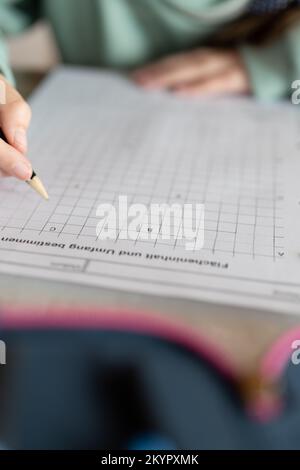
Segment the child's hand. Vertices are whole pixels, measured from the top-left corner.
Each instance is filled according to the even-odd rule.
[[[0,138],[0,176],[13,176],[23,180],[29,180],[32,175],[32,168],[30,162],[26,157],[27,147],[27,139],[26,134],[31,118],[31,113],[29,105],[23,99],[17,91],[0,75],[0,126],[8,142],[7,144]]]
[[[246,69],[238,52],[234,51],[222,51],[211,49],[199,49],[170,56],[151,64],[137,70],[132,75],[137,84],[149,89],[168,89],[174,92],[189,96],[213,95],[228,94],[245,94],[251,91],[250,83]]]

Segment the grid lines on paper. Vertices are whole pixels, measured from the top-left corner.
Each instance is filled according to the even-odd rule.
[[[65,236],[92,244],[103,243],[96,234],[96,228],[99,223],[96,213],[97,208],[102,202],[117,204],[119,195],[128,196],[128,203],[145,204],[149,209],[151,204],[205,204],[205,219],[204,252],[214,255],[224,253],[231,257],[242,255],[249,258],[266,257],[276,259],[284,255],[283,196],[280,150],[280,146],[275,137],[269,133],[263,134],[254,146],[249,144],[258,134],[255,122],[239,134],[234,135],[229,121],[221,126],[211,118],[207,119],[195,112],[178,119],[167,113],[163,114],[160,120],[136,111],[127,121],[122,113],[106,120],[99,110],[99,135],[95,136],[86,124],[77,132],[76,116],[69,115],[66,120],[71,139],[66,139],[66,129],[56,128],[55,115],[49,123],[57,139],[48,143],[45,160],[54,158],[53,171],[49,178],[43,176],[51,197],[49,203],[41,202],[34,193],[14,182],[4,183],[6,191],[0,202],[0,228],[2,235],[12,232],[22,234],[30,233],[59,241]],[[138,234],[127,241],[128,246],[136,247],[148,244],[149,248],[160,250],[166,248],[174,251],[184,249],[186,240],[175,235],[167,240],[161,238],[162,222],[154,227],[142,223]],[[33,151],[37,154],[45,151],[42,135],[35,143]],[[124,227],[118,227],[115,244],[122,238]],[[170,143],[176,134],[176,147]],[[148,232],[152,234],[151,240],[144,237]],[[180,227],[181,221],[173,226]],[[193,227],[197,220],[191,220]]]

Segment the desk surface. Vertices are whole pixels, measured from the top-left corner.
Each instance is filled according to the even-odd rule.
[[[47,315],[48,309],[54,305],[58,307],[103,307],[152,311],[164,317],[175,318],[197,330],[216,343],[227,354],[231,356],[236,363],[244,372],[253,368],[258,359],[279,334],[300,321],[293,317],[225,306],[220,306],[197,302],[135,294],[96,288],[24,278],[18,278],[6,275],[0,275],[0,300],[2,305],[11,305],[23,307],[25,305],[36,306],[42,314]],[[40,80],[41,76],[19,75],[19,88],[22,93],[27,96]]]

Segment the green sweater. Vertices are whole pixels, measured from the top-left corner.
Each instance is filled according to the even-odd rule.
[[[132,67],[140,65],[163,55],[197,46],[202,43],[225,23],[240,15],[248,0],[0,0],[0,69],[9,79],[13,80],[4,44],[6,36],[19,33],[40,17],[46,17],[53,28],[62,57],[65,63],[117,68]],[[252,47],[241,43],[240,50],[251,78],[254,92],[258,98],[272,100],[289,96],[291,92],[291,83],[300,77],[300,24],[286,33],[278,40],[267,47],[259,48]]]

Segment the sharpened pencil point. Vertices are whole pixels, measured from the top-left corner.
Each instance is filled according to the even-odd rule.
[[[34,190],[44,199],[48,201],[49,200],[49,196],[42,182],[38,176],[33,172],[31,179],[28,181],[27,182],[30,187]]]

